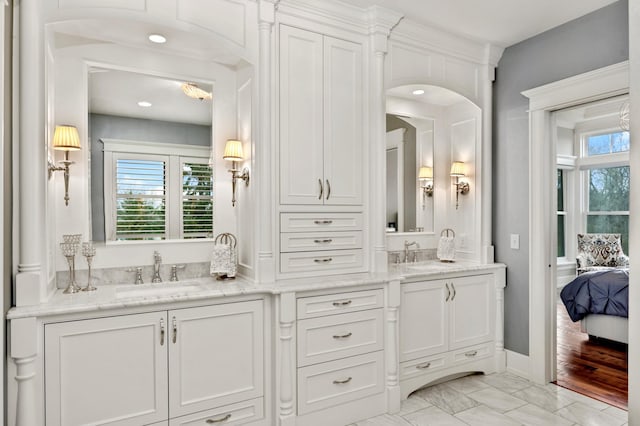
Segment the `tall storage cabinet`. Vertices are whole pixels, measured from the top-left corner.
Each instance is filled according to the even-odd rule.
[[[298,276],[364,271],[363,193],[366,152],[363,148],[363,79],[362,45],[315,32],[280,24],[279,31],[279,210],[280,251],[279,274],[283,276]]]
[[[361,205],[363,197],[362,100],[362,45],[285,25],[280,25],[280,59],[279,63],[280,83],[280,205]]]

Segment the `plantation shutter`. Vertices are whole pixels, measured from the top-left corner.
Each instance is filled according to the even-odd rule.
[[[181,158],[182,178],[182,238],[188,239],[195,238],[209,238],[213,237],[213,178],[212,168],[204,159],[188,158]]]

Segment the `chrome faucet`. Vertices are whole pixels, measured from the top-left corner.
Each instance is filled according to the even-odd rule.
[[[417,249],[419,246],[417,242],[416,241],[408,242],[406,239],[404,242],[404,262],[407,263],[409,262],[409,247],[413,246],[414,245],[415,245]]]
[[[154,272],[152,280],[152,283],[161,283],[162,281],[161,277],[160,276],[160,267],[162,260],[162,259],[158,251],[154,251]]]

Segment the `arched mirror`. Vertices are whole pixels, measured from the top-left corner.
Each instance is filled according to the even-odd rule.
[[[411,84],[387,89],[386,105],[387,157],[387,234],[392,235],[399,233],[418,233],[433,234],[445,225],[450,226],[444,217],[448,208],[451,187],[449,173],[452,157],[458,154],[461,146],[468,145],[473,151],[479,133],[476,126],[479,109],[462,95],[445,88],[422,84]],[[474,156],[466,152],[455,161],[470,161]],[[467,126],[470,130],[462,136],[461,129]],[[472,122],[466,119],[474,116]],[[459,125],[459,121],[466,123]]]

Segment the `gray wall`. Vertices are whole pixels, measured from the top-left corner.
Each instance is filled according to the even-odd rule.
[[[104,207],[103,188],[104,184],[103,151],[101,138],[151,142],[211,146],[211,126],[153,120],[97,114],[90,114],[89,120],[91,151],[91,197],[92,219],[92,241],[105,241]]]
[[[494,130],[493,151],[494,159],[493,182],[493,237],[496,261],[507,264],[507,286],[505,292],[505,349],[529,355],[529,299],[528,264],[529,250],[528,220],[529,214],[528,191],[528,179],[531,174],[528,169],[528,99],[521,95],[522,91],[623,61],[628,60],[628,0],[621,0],[606,7],[507,48],[498,65],[493,94],[494,98]],[[520,234],[520,250],[510,250],[509,239],[510,234]]]

